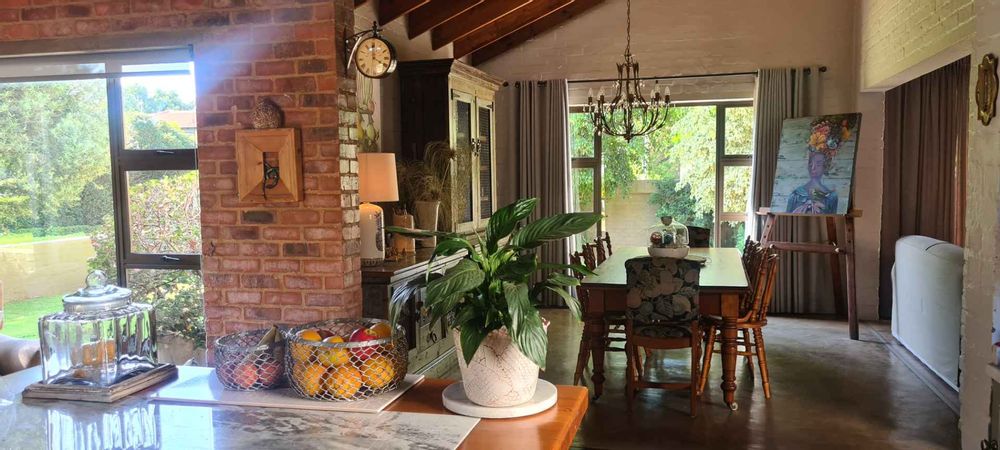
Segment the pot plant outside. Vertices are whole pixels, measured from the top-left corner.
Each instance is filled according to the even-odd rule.
[[[544,292],[552,292],[561,297],[575,316],[580,317],[580,303],[568,292],[568,288],[579,285],[579,281],[566,272],[592,273],[583,265],[541,263],[536,252],[544,244],[583,232],[600,221],[600,215],[591,213],[558,214],[523,224],[537,206],[538,200],[531,198],[521,200],[498,210],[492,215],[477,245],[454,233],[389,227],[389,231],[413,237],[437,237],[438,241],[433,253],[433,258],[466,252],[465,257],[442,274],[430,273],[396,290],[390,302],[390,320],[395,324],[402,309],[417,290],[426,287],[423,307],[429,314],[432,325],[443,319],[454,332],[465,393],[470,400],[483,406],[498,407],[518,405],[532,399],[540,370],[545,368],[547,345],[546,324],[537,307]],[[538,271],[549,272],[541,281],[532,281]]]

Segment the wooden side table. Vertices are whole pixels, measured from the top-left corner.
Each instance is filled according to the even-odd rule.
[[[542,413],[521,418],[507,419],[482,419],[458,449],[488,449],[505,448],[522,450],[539,449],[568,449],[571,445],[588,406],[586,387],[558,385],[558,400],[554,407]],[[401,398],[388,407],[388,411],[438,414],[453,414],[442,405],[441,396],[444,388],[457,381],[427,378],[404,394]]]

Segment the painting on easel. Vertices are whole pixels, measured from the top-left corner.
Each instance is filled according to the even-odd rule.
[[[792,214],[814,215],[833,214],[846,214],[850,206],[854,178],[855,160],[861,117],[860,113],[843,114],[786,119],[783,123],[771,205],[772,210]]]

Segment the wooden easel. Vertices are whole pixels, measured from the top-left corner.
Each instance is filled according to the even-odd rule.
[[[761,244],[765,247],[771,246],[779,251],[830,254],[831,272],[833,279],[834,293],[838,315],[843,315],[844,294],[841,282],[840,255],[846,256],[847,308],[847,316],[849,324],[849,335],[852,340],[859,340],[856,291],[854,219],[862,216],[862,210],[852,208],[846,215],[810,215],[773,212],[768,208],[760,208],[756,215],[765,217],[765,222],[761,237]],[[788,242],[774,241],[770,239],[777,218],[782,217],[825,217],[827,232],[827,242],[823,243]],[[838,244],[837,221],[842,218],[845,223],[845,237],[843,245]]]

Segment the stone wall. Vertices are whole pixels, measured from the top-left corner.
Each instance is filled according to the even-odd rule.
[[[0,55],[72,51],[92,51],[192,45],[195,53],[202,216],[203,261],[208,342],[223,334],[277,322],[299,322],[361,315],[357,180],[357,165],[353,142],[354,80],[344,73],[342,38],[345,30],[354,30],[353,0],[160,0],[96,1],[6,0],[0,8]],[[241,204],[236,193],[235,130],[246,128],[253,103],[267,96],[284,107],[287,126],[301,129],[305,194],[302,202],[287,204]]]

